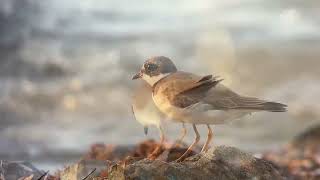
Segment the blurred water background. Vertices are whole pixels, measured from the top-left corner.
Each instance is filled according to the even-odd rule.
[[[27,160],[40,165],[40,168],[60,169],[65,163],[75,161],[95,142],[118,144],[134,144],[147,138],[143,135],[143,127],[134,120],[130,107],[131,92],[136,83],[131,81],[131,77],[149,56],[164,55],[174,60],[179,69],[204,75],[209,74],[219,75],[225,79],[224,83],[240,93],[289,104],[289,113],[260,113],[235,122],[227,126],[214,127],[214,144],[218,145],[223,144],[235,146],[248,151],[257,152],[273,148],[286,143],[305,128],[319,122],[320,112],[320,10],[320,3],[315,0],[304,1],[294,0],[275,1],[241,0],[210,1],[206,0],[150,1],[144,0],[137,2],[126,0],[67,0],[48,0],[44,1],[30,0],[0,0],[0,159],[17,160]],[[180,124],[166,123],[167,136],[172,140],[178,136]],[[149,137],[158,138],[158,131],[152,128]],[[194,136],[189,128],[188,143]],[[206,132],[203,126],[201,133],[204,139]]]

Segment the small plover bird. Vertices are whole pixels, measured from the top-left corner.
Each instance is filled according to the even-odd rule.
[[[188,149],[178,160],[179,161],[183,160],[192,150],[195,145],[199,142],[200,138],[196,125],[199,124],[205,124],[208,129],[208,137],[201,151],[207,151],[210,142],[212,138],[212,132],[210,126],[211,125],[223,124],[255,112],[265,111],[274,112],[285,112],[287,107],[285,104],[262,100],[252,97],[242,96],[234,92],[222,84],[220,79],[211,75],[201,76],[186,72],[178,71],[175,65],[169,58],[162,56],[157,56],[149,59],[144,63],[140,70],[132,79],[137,79],[141,78],[147,82],[152,88],[152,98],[157,108],[171,120],[176,122],[191,123],[196,136],[194,142],[190,145]]]
[[[165,140],[162,120],[166,119],[166,116],[161,112],[158,109],[154,103],[152,97],[152,87],[144,81],[141,81],[134,90],[132,100],[132,111],[135,118],[139,123],[143,125],[145,135],[147,135],[149,126],[155,126],[159,129],[160,135],[160,141],[159,145],[149,156],[150,159],[155,159],[161,147]],[[181,134],[178,139],[179,140],[176,140],[172,146],[176,144],[181,143],[186,134],[186,130],[185,125],[182,121],[182,130]]]
[[[150,85],[143,81],[141,81],[134,90],[132,98],[132,110],[135,118],[139,123],[143,125],[145,135],[147,135],[149,126],[155,126],[160,130],[160,134],[163,134],[161,128],[162,130],[162,119],[166,118],[163,113],[161,113],[155,105],[152,98],[152,90]]]

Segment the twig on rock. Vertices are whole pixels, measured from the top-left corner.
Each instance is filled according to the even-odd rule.
[[[37,180],[40,180],[44,177],[50,172],[48,171],[45,172],[45,173],[40,176]]]
[[[96,170],[96,168],[94,168],[87,176],[82,179],[83,180],[85,180],[93,174]]]

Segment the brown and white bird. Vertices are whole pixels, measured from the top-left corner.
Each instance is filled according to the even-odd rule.
[[[165,140],[164,134],[163,123],[162,123],[166,118],[164,114],[159,111],[159,110],[154,103],[152,97],[152,87],[144,81],[140,81],[137,85],[133,92],[132,101],[132,108],[133,114],[135,118],[139,123],[143,125],[145,135],[149,134],[148,133],[148,129],[150,126],[154,126],[158,128],[160,133],[160,142],[158,147],[150,154],[148,158],[153,159],[157,158],[157,154],[158,155]],[[186,129],[184,123],[181,124],[183,125],[181,134],[179,138],[172,146],[174,146],[177,144],[181,143],[186,134]]]
[[[185,153],[178,159],[178,161],[182,160],[190,153],[192,149],[200,140],[200,136],[196,127],[197,124],[205,124],[208,128],[208,138],[201,151],[208,151],[208,146],[212,138],[212,132],[209,125],[223,124],[233,120],[237,119],[254,112],[264,111],[277,112],[285,112],[287,106],[280,103],[262,100],[257,98],[242,96],[234,92],[219,82],[223,81],[211,75],[201,76],[186,72],[178,71],[175,65],[169,58],[162,56],[157,56],[149,59],[145,62],[139,72],[131,79],[137,79],[141,78],[147,82],[152,88],[152,97],[156,107],[173,121],[187,123],[191,123],[196,134],[196,138]]]

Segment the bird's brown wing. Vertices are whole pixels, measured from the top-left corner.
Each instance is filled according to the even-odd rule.
[[[236,109],[254,111],[258,111],[262,110],[266,111],[281,112],[286,111],[286,105],[280,103],[261,100],[257,98],[241,96],[221,84],[219,79],[211,75],[205,76],[198,76],[190,73],[182,72],[177,72],[162,80],[161,86],[155,87],[155,91],[160,90],[169,101],[173,105],[180,108],[185,108],[193,105],[199,103],[210,105],[210,109],[215,110],[229,110]]]
[[[171,96],[168,96],[169,101],[170,99],[171,104],[175,106],[180,108],[184,108],[192,105],[199,102],[200,101],[205,97],[207,92],[212,88],[218,84],[221,80],[217,80],[217,78],[212,76],[213,75],[202,76],[198,76],[190,73],[180,72],[179,72],[175,74],[168,80],[172,79],[171,80],[171,81],[165,85],[168,87],[165,91],[169,91],[168,92],[164,94],[171,94]]]
[[[258,111],[260,110],[276,112],[281,112],[286,111],[286,105],[280,103],[267,101],[252,97],[249,97],[241,96],[232,91],[223,85],[222,84],[218,84],[218,85],[211,89],[210,91],[205,98],[202,99],[203,102],[209,104],[214,108],[212,109],[223,110],[238,109],[247,110]]]

